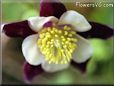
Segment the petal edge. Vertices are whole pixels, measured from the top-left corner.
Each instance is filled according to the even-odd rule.
[[[67,11],[64,13],[63,14],[60,18],[59,23],[59,25],[64,24],[68,24],[72,25],[73,29],[78,32],[83,32],[87,31],[91,29],[91,26],[84,16],[77,12],[72,10],[68,10],[70,11]]]
[[[25,62],[24,65],[23,69],[24,71],[24,77],[25,81],[29,82],[30,81],[36,76],[39,75],[44,72],[42,68],[41,69],[41,65],[35,66],[28,64],[30,63]]]
[[[77,69],[78,69],[83,73],[87,72],[86,71],[86,68],[89,61],[88,59],[86,62],[82,63],[76,63],[76,62],[72,60],[71,63],[71,65],[75,67]]]
[[[3,28],[3,31],[7,36],[12,37],[23,37],[24,38],[28,36],[36,33],[37,32],[32,31],[28,24],[28,22],[26,19],[25,21],[17,22],[13,23],[5,24]]]
[[[50,17],[31,17],[28,19],[29,25],[33,31],[37,32],[41,30],[46,23],[50,22],[57,23],[58,21],[58,19],[57,18],[53,16],[48,16]]]
[[[60,18],[61,15],[65,12],[66,12],[66,9],[64,5],[58,0],[41,0],[40,3],[40,16],[45,16],[43,17],[52,16],[56,16],[54,17]]]
[[[55,63],[50,64],[47,62],[45,62],[41,65],[44,71],[48,72],[52,73],[50,72],[55,72],[60,71],[69,67],[69,63],[67,64],[53,64]]]
[[[77,44],[77,49],[75,49],[75,51],[73,53],[73,60],[78,63],[82,63],[88,60],[88,58],[89,60],[93,52],[93,48],[91,44],[90,45],[89,40],[87,40],[82,37],[78,35],[76,35],[77,39],[78,39]]]
[[[114,29],[111,28],[103,24],[98,23],[94,22],[90,22],[91,26],[92,24],[92,29],[88,31],[84,32],[77,32],[78,34],[86,38],[94,38],[107,39],[110,37],[112,37],[114,34]]]
[[[29,37],[25,38],[22,44],[22,52],[26,61],[30,64],[33,65],[39,65],[40,64],[44,61],[44,57],[41,53],[37,45],[38,35],[39,34],[34,34],[36,35],[27,36]]]

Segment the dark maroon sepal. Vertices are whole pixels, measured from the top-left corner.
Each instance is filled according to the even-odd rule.
[[[50,16],[54,16],[58,18],[60,18],[60,17],[66,10],[65,6],[61,3],[60,2],[59,0],[41,0],[40,5],[40,16],[46,16],[44,17]]]
[[[89,60],[85,61],[87,62],[81,63],[76,63],[76,62],[72,60],[71,63],[71,65],[75,68],[79,70],[83,73],[87,72],[86,71],[87,64]]]
[[[92,27],[92,29],[88,31],[84,32],[79,32],[77,33],[86,38],[97,38],[106,39],[114,35],[114,29],[111,28],[105,25],[93,22],[90,22],[90,23]]]
[[[35,66],[28,64],[30,63],[25,62],[24,67],[24,77],[25,81],[31,81],[35,76],[39,75],[44,72],[42,68],[41,69],[41,65]]]
[[[28,21],[26,20],[24,21],[18,22],[7,24],[4,25],[3,30],[3,31],[7,36],[12,37],[23,37],[24,38],[28,36],[36,33],[37,32],[32,31],[28,24]]]

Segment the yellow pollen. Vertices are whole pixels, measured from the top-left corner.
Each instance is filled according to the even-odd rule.
[[[64,27],[65,28],[61,29],[54,27],[43,28],[39,33],[39,37],[40,37],[37,42],[39,48],[41,52],[45,57],[45,60],[48,61],[49,64],[53,63],[56,64],[66,64],[72,59],[72,55],[73,51],[77,48],[77,46],[76,42],[78,41],[75,35],[76,35],[76,32],[71,29],[72,28],[68,26],[64,26]]]

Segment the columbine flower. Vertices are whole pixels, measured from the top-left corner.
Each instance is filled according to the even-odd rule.
[[[70,64],[70,63],[78,67],[85,68],[87,62],[89,58],[90,58],[93,51],[92,47],[87,39],[84,38],[96,37],[104,39],[109,37],[113,35],[113,30],[107,26],[92,22],[89,23],[85,18],[85,17],[77,12],[72,10],[68,11],[66,11],[66,9],[63,4],[59,3],[47,3],[43,2],[46,0],[41,0],[40,16],[45,16],[43,17],[32,17],[27,20],[20,22],[8,24],[5,24],[3,28],[4,32],[7,36],[14,37],[21,37],[25,38],[22,44],[22,52],[25,58],[26,62],[24,68],[25,77],[27,80],[31,80],[35,75],[39,74],[44,71],[49,72],[54,72],[62,70],[68,68],[68,67]]]

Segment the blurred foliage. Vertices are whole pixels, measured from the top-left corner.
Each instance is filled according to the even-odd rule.
[[[114,59],[113,54],[113,48],[112,50],[113,44],[112,39],[105,40],[97,39],[90,39],[91,44],[93,45],[94,51],[94,52],[91,59],[88,64],[87,69],[87,75],[88,75],[85,79],[84,76],[76,72],[76,74],[73,73],[75,72],[70,72],[68,71],[62,72],[58,74],[56,74],[55,78],[52,78],[50,82],[63,83],[72,83],[75,76],[76,78],[77,76],[77,80],[76,82],[81,81],[83,82],[84,80],[88,83],[99,83],[104,84],[102,83],[114,84],[114,78],[113,72],[114,74],[113,68],[114,62],[113,64]],[[11,22],[23,20],[28,18],[32,16],[38,16],[39,14],[39,3],[2,3],[2,21],[5,22]],[[109,7],[111,8],[79,8],[79,9],[74,6],[69,5],[68,3],[63,3],[67,6],[68,10],[69,8],[72,9],[77,10],[85,15],[89,20],[105,24],[111,26],[113,26],[113,8]],[[84,83],[86,84],[85,81]],[[73,81],[75,82],[75,80]],[[71,7],[73,8],[70,8]]]
[[[103,70],[103,73],[102,74],[106,73],[105,75],[111,72],[112,75],[113,71],[113,64],[112,66],[113,62],[113,58],[114,60],[113,53],[113,47],[112,49],[113,45],[113,40],[109,39],[111,40],[107,40],[95,39],[91,39],[90,41],[93,46],[94,52],[90,61],[88,65],[87,69],[90,74],[97,72],[101,73],[100,72],[100,70]],[[106,69],[109,68],[110,70],[111,71],[108,70]],[[98,67],[101,66],[101,68]],[[106,72],[107,70],[107,73]]]
[[[103,62],[108,61],[112,58],[113,54],[113,48],[112,50],[113,45],[113,41],[111,40],[107,40],[95,39],[91,39],[90,41],[93,46],[94,49],[93,58],[94,59],[99,62]]]
[[[38,11],[34,9],[33,5],[29,3],[30,4],[18,3],[4,3],[2,4],[3,8],[2,6],[3,14],[2,12],[3,18],[3,22],[15,21],[22,20],[26,19],[33,16],[38,16],[39,14],[39,12]]]
[[[98,8],[94,9],[89,18],[90,20],[99,22],[100,23],[106,24],[110,26],[113,26],[113,19],[112,19],[114,14],[113,13],[113,8],[111,7],[104,8],[102,7],[100,8]]]

